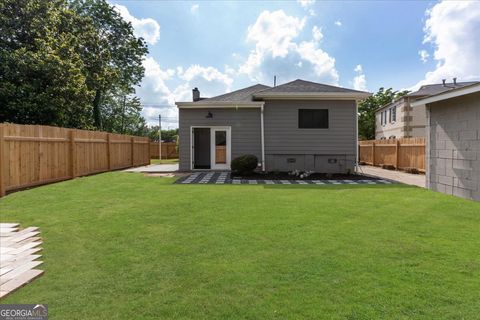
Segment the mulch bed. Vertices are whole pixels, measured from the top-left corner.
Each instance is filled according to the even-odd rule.
[[[361,180],[373,180],[371,181],[379,180],[379,178],[372,177],[359,174],[333,174],[317,173],[313,173],[305,178],[300,178],[299,176],[291,175],[287,172],[268,172],[264,173],[256,172],[250,175],[240,175],[231,173],[230,176],[231,179],[262,180],[354,180],[352,181]]]

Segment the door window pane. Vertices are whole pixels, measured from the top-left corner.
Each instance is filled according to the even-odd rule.
[[[215,131],[215,160],[216,164],[226,164],[226,151],[227,153],[226,146],[226,131]]]

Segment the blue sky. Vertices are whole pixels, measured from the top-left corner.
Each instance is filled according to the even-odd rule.
[[[339,2],[303,0],[299,1],[242,1],[238,2],[204,1],[181,2],[153,1],[112,1],[124,18],[132,23],[137,34],[147,39],[150,53],[145,62],[146,76],[137,92],[144,104],[144,116],[152,124],[161,112],[165,119],[164,127],[175,127],[177,113],[173,105],[174,101],[190,100],[192,87],[198,87],[203,96],[217,95],[257,83],[272,84],[273,76],[277,74],[277,83],[284,83],[298,78],[375,92],[381,86],[397,89],[414,88],[422,84],[439,82],[443,78],[458,77],[460,81],[480,78],[480,64],[478,57],[480,50],[480,1],[467,2],[401,1],[396,2],[366,1]]]

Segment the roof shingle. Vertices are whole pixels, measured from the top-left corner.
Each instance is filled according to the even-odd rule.
[[[218,101],[233,102],[249,102],[253,101],[253,94],[260,91],[271,88],[270,87],[262,84],[258,84],[242,89],[238,90],[228,93],[213,97],[200,100],[201,103]]]
[[[293,81],[268,89],[261,91],[261,94],[268,93],[316,93],[329,92],[333,93],[337,92],[344,93],[366,93],[366,92],[349,89],[341,87],[334,86],[297,79]]]

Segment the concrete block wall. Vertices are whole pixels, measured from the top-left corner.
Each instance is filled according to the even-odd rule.
[[[442,101],[428,105],[430,120],[429,132],[430,136],[428,149],[430,153],[429,170],[429,189],[469,199],[480,200],[480,93],[476,93],[465,96]]]

